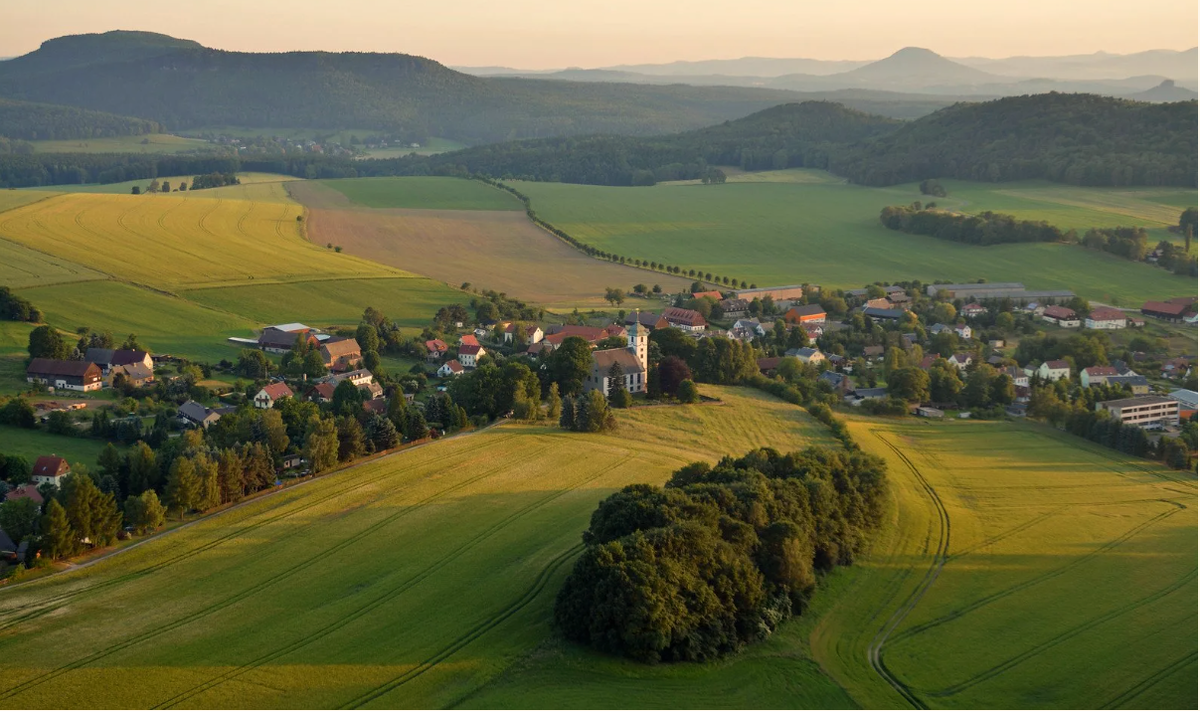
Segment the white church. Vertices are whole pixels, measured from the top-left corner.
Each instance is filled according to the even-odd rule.
[[[614,364],[619,365],[623,374],[623,383],[617,384],[631,393],[645,393],[648,368],[648,330],[635,318],[627,333],[627,347],[621,348],[595,350],[592,354],[592,369],[584,384],[585,390],[590,391],[597,390],[607,396],[611,387],[609,375]]]

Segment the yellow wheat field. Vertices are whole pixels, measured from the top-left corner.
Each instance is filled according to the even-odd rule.
[[[274,283],[372,276],[408,276],[404,272],[313,245],[302,236],[302,207],[293,203],[204,198],[181,195],[113,195],[77,193],[64,195],[0,213],[0,236],[39,251],[81,264],[120,279],[164,290],[252,283]]]

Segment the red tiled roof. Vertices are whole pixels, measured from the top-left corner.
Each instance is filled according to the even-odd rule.
[[[1088,375],[1089,377],[1102,376],[1116,376],[1120,374],[1117,369],[1111,366],[1094,366],[1083,369]]]
[[[1064,360],[1053,360],[1045,362],[1045,365],[1050,369],[1069,369],[1069,363]]]
[[[64,458],[57,456],[51,455],[49,456],[42,456],[37,459],[33,468],[33,474],[37,476],[57,476],[70,470]]]
[[[694,310],[687,309],[676,307],[667,307],[662,314],[671,324],[678,323],[690,326],[705,326],[707,323],[700,313]]]
[[[479,345],[477,338],[472,334],[468,334],[460,336],[460,345]]]
[[[476,345],[464,344],[459,347],[458,352],[461,355],[475,355],[480,353],[483,347],[477,344]]]
[[[451,360],[442,365],[447,368],[454,373],[459,373],[465,370],[465,368],[456,358]]]
[[[1146,301],[1140,309],[1144,312],[1150,312],[1164,314],[1174,316],[1179,316],[1188,311],[1190,304],[1186,303],[1175,303],[1151,301]]]
[[[1126,318],[1126,314],[1119,309],[1109,308],[1098,308],[1091,311],[1089,315],[1089,319],[1096,321],[1118,320]]]
[[[282,398],[290,397],[294,395],[293,391],[283,382],[273,382],[263,387],[260,392],[265,392],[272,400],[278,400]]]
[[[1043,314],[1052,318],[1059,319],[1070,319],[1076,317],[1076,313],[1072,310],[1068,308],[1054,305],[1045,308]]]
[[[434,352],[443,352],[448,350],[448,345],[443,341],[439,339],[435,339],[431,340],[427,340],[425,344],[427,351]]]

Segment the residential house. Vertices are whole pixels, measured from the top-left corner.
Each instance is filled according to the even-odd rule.
[[[1061,379],[1070,377],[1070,367],[1068,362],[1064,360],[1051,360],[1043,363],[1037,370],[1037,375],[1043,380],[1055,382]]]
[[[293,349],[299,339],[313,347],[320,346],[316,330],[299,323],[291,323],[274,326],[269,326],[263,329],[258,338],[257,343],[261,350],[272,353],[285,353]]]
[[[963,324],[958,324],[953,327],[953,331],[961,338],[966,339],[970,339],[972,335],[972,330],[970,326]]]
[[[460,346],[458,350],[458,360],[464,368],[475,368],[478,364],[479,360],[488,353],[483,346],[468,346]]]
[[[894,291],[888,291],[886,298],[890,305],[901,307],[907,307],[912,301],[910,296],[904,291],[898,289]]]
[[[373,381],[359,386],[359,390],[363,392],[364,398],[366,400],[378,400],[384,398],[384,390],[381,384]]]
[[[40,505],[44,503],[44,498],[33,484],[27,484],[18,486],[8,491],[5,496],[5,501],[12,501],[18,499],[31,499],[36,503]]]
[[[1127,318],[1127,325],[1131,328],[1143,328],[1146,323],[1144,319],[1138,316],[1131,316]]]
[[[134,387],[139,388],[155,382],[155,376],[152,367],[148,366],[141,362],[122,365],[114,365],[109,373],[109,385],[113,385],[119,376],[124,378],[126,382]]]
[[[151,356],[148,352],[140,350],[118,349],[88,348],[83,360],[97,364],[106,377],[114,367],[140,364],[146,369],[152,372],[154,363]]]
[[[352,338],[331,338],[321,343],[320,352],[327,368],[334,372],[344,372],[358,368],[362,362],[361,348],[356,340]]]
[[[738,318],[746,316],[749,312],[749,301],[739,298],[731,298],[719,301],[717,305],[723,318]]]
[[[964,352],[951,355],[947,360],[950,364],[956,366],[961,371],[965,371],[973,361],[973,355]]]
[[[1128,387],[1134,395],[1148,395],[1150,392],[1150,385],[1147,378],[1141,375],[1121,375],[1109,377],[1108,382],[1109,385]]]
[[[193,427],[207,428],[220,419],[221,414],[193,400],[189,400],[180,406],[178,410],[178,416],[181,423],[186,426]]]
[[[1140,396],[1131,398],[1097,402],[1094,408],[1098,411],[1107,410],[1112,416],[1124,424],[1135,425],[1144,429],[1161,429],[1167,426],[1179,425],[1179,401],[1172,398],[1159,396]]]
[[[987,309],[979,304],[973,302],[963,306],[959,313],[966,318],[972,318],[981,316],[987,313]]]
[[[663,311],[663,316],[671,326],[689,332],[701,332],[705,330],[707,326],[707,322],[699,312],[693,310],[675,307],[668,307]]]
[[[784,314],[783,318],[786,322],[796,324],[825,324],[827,315],[823,307],[818,304],[809,304],[807,305],[795,306],[790,309]]]
[[[275,402],[286,398],[293,397],[294,393],[285,383],[277,381],[264,386],[253,398],[253,406],[260,409],[268,409],[272,408]]]
[[[464,334],[459,337],[459,345],[480,345],[478,338],[473,334]]]
[[[473,334],[477,339],[486,339],[490,333],[488,329],[482,328],[477,328],[473,330]]]
[[[464,366],[455,358],[444,363],[437,371],[437,375],[444,378],[455,376],[462,374],[465,370]]]
[[[846,371],[851,373],[853,364],[849,363],[845,357],[840,355],[829,353],[831,354],[825,354],[825,358],[827,362],[834,367],[844,367],[850,370]]]
[[[929,332],[934,335],[938,335],[945,333],[952,332],[952,328],[945,324],[939,322],[930,327]]]
[[[881,345],[872,345],[863,347],[863,356],[865,360],[879,361],[884,357],[886,349]]]
[[[1032,389],[1027,385],[1014,385],[1014,402],[1020,404],[1028,404],[1031,400]]]
[[[32,480],[35,485],[50,484],[56,487],[60,486],[63,477],[70,474],[71,468],[64,458],[54,455],[45,455],[39,457],[34,464],[32,472]]]
[[[765,375],[773,375],[780,362],[782,361],[782,357],[769,357],[767,358],[760,358],[756,361],[759,371]]]
[[[1193,304],[1172,300],[1166,302],[1148,301],[1141,306],[1141,313],[1146,316],[1172,322],[1181,322],[1188,316],[1194,314],[1196,310]]]
[[[329,382],[319,383],[309,388],[306,394],[307,400],[318,403],[328,403],[332,402],[334,393],[336,388],[334,384]]]
[[[1126,327],[1127,321],[1125,313],[1118,309],[1103,307],[1091,311],[1084,321],[1085,328],[1092,329],[1114,330],[1118,329],[1122,329]]]
[[[767,330],[758,320],[742,318],[736,321],[730,331],[734,338],[736,338],[747,341],[757,337],[766,336]]]
[[[365,369],[357,369],[352,371],[336,374],[332,374],[319,380],[323,383],[331,384],[335,387],[343,381],[347,380],[351,381],[354,385],[360,388],[375,381],[372,373]]]
[[[363,401],[362,406],[364,411],[382,415],[386,415],[388,406],[387,400],[380,397],[378,398],[369,398]],[[378,384],[371,384],[377,387]]]
[[[589,374],[584,381],[585,391],[598,391],[607,396],[614,387],[623,388],[631,393],[642,393],[646,391],[648,368],[648,338],[649,330],[636,321],[630,327],[627,334],[627,345],[623,348],[599,349],[592,352],[592,366]],[[611,376],[615,368],[621,372],[621,380],[613,384]]]
[[[789,349],[784,353],[788,356],[793,356],[799,359],[802,363],[809,364],[815,364],[826,359],[824,354],[815,348],[807,347]]]
[[[1075,311],[1065,307],[1054,305],[1045,307],[1040,318],[1049,323],[1053,323],[1065,328],[1078,328],[1080,325],[1080,321]]]
[[[809,323],[797,328],[803,328],[809,341],[814,341],[824,334],[824,327],[818,324],[813,324]]]
[[[625,315],[625,322],[626,328],[636,322],[648,329],[653,330],[663,328],[667,328],[671,325],[662,315],[654,312],[644,311],[635,311]]]
[[[425,341],[425,346],[427,354],[427,359],[434,362],[439,361],[445,356],[449,348],[446,342],[440,339],[434,339]]]
[[[922,370],[928,371],[937,360],[941,358],[940,354],[936,353],[925,355],[918,365],[918,367]]]
[[[57,389],[87,392],[100,390],[103,386],[103,377],[101,368],[91,362],[40,358],[34,358],[26,369],[27,383],[41,383]]]
[[[1030,383],[1030,376],[1022,369],[1015,366],[1009,366],[999,371],[1009,376],[1015,386],[1028,387]]]
[[[526,345],[540,342],[544,337],[544,332],[538,325],[527,325],[524,327],[525,341]],[[504,343],[508,344],[512,343],[515,337],[517,325],[516,323],[511,323],[504,329]]]
[[[1080,382],[1083,387],[1091,387],[1097,385],[1104,385],[1109,382],[1109,378],[1119,376],[1118,370],[1111,366],[1091,366],[1080,370]]]
[[[833,371],[826,370],[818,377],[823,381],[829,383],[835,393],[842,396],[846,395],[851,389],[850,379],[846,375]]]
[[[873,307],[864,307],[862,310],[863,315],[874,320],[885,320],[898,321],[904,318],[908,311],[904,309],[885,309]]]
[[[552,325],[548,327],[542,342],[548,344],[552,349],[558,347],[565,339],[573,336],[581,338],[593,345],[609,337],[627,338],[627,329],[615,323],[605,327],[599,327],[583,325]]]
[[[1161,371],[1162,378],[1185,378],[1191,373],[1193,357],[1175,357],[1162,362]]]

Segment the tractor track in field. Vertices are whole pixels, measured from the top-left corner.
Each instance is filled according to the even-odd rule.
[[[917,693],[888,669],[884,660],[884,648],[893,632],[914,609],[936,581],[948,558],[951,532],[951,522],[945,506],[937,492],[914,464],[900,449],[876,432],[876,437],[886,446],[895,453],[912,473],[930,500],[937,514],[937,540],[932,560],[922,580],[902,602],[880,629],[868,647],[867,654],[871,668],[905,699],[909,704],[918,709],[929,709]]]
[[[453,641],[412,669],[362,694],[343,705],[340,709],[360,709],[365,705],[393,691],[424,674],[454,654],[501,624],[535,600],[545,588],[556,571],[563,565],[585,549],[584,544],[579,544],[561,553],[544,567],[534,582],[519,598],[497,613],[493,615]]]
[[[1143,679],[1101,706],[1100,709],[1116,709],[1132,701],[1148,690],[1180,670],[1197,661],[1197,652],[1193,651],[1177,659],[1158,671]]]
[[[976,543],[948,557],[947,561],[951,561],[970,554],[997,543],[1022,532],[1039,524],[1069,509],[1064,506],[1042,514],[1012,528]]]
[[[952,696],[1006,672],[1026,661],[1066,641],[1092,629],[1159,600],[1182,588],[1197,577],[1197,568],[1192,568],[1189,572],[1169,585],[1145,597],[1125,604],[1064,631],[1021,653],[976,674],[964,681],[936,691],[926,691],[930,696],[941,698]]]
[[[479,544],[488,539],[525,515],[542,507],[550,502],[591,483],[628,463],[633,456],[627,457],[566,489],[548,495],[512,513],[460,545],[438,561],[389,589],[348,614],[305,636],[255,659],[235,669],[199,684],[156,705],[154,709],[167,709],[232,680],[236,679],[286,655],[301,649],[361,618],[413,588]]]
[[[957,619],[971,612],[1021,591],[1058,577],[1116,548],[1151,526],[1177,513],[1179,508],[1161,513],[1139,524],[1118,537],[1058,568],[1053,569],[1035,577],[983,597],[930,621],[909,629],[897,636],[897,642],[920,634],[928,630]]]
[[[36,610],[21,609],[19,616],[0,621],[0,631],[46,614],[56,609],[62,604],[76,599],[85,594],[94,593],[131,580],[137,579],[194,556],[208,551],[226,542],[240,537],[267,525],[308,510],[321,502],[317,501],[299,506],[245,526],[193,549],[171,556],[166,560],[108,581],[99,582],[43,599]],[[118,550],[76,566],[73,570],[89,567],[113,556],[117,556],[145,544],[210,519],[205,517],[179,527],[148,538],[132,546]],[[318,477],[299,484],[244,501],[214,514],[216,516],[249,505],[322,479]],[[368,460],[328,474],[347,472],[392,456],[422,448],[433,443],[424,443],[376,459]],[[350,485],[344,492],[352,492],[386,479],[389,475],[381,474]],[[43,578],[5,588],[4,591],[47,581]],[[454,457],[450,454],[436,458],[433,462],[441,462]],[[480,430],[453,437],[465,437],[484,431]]]
[[[57,678],[73,670],[80,668],[145,641],[189,624],[244,600],[276,583],[303,572],[302,568],[291,568],[281,572],[221,601],[205,607],[173,622],[113,644],[84,657],[25,681],[0,693],[0,700],[4,700]],[[314,558],[324,559],[362,540],[404,516],[447,494],[464,488],[493,475],[502,470],[500,466],[458,483],[405,507],[359,532],[315,555]]]

